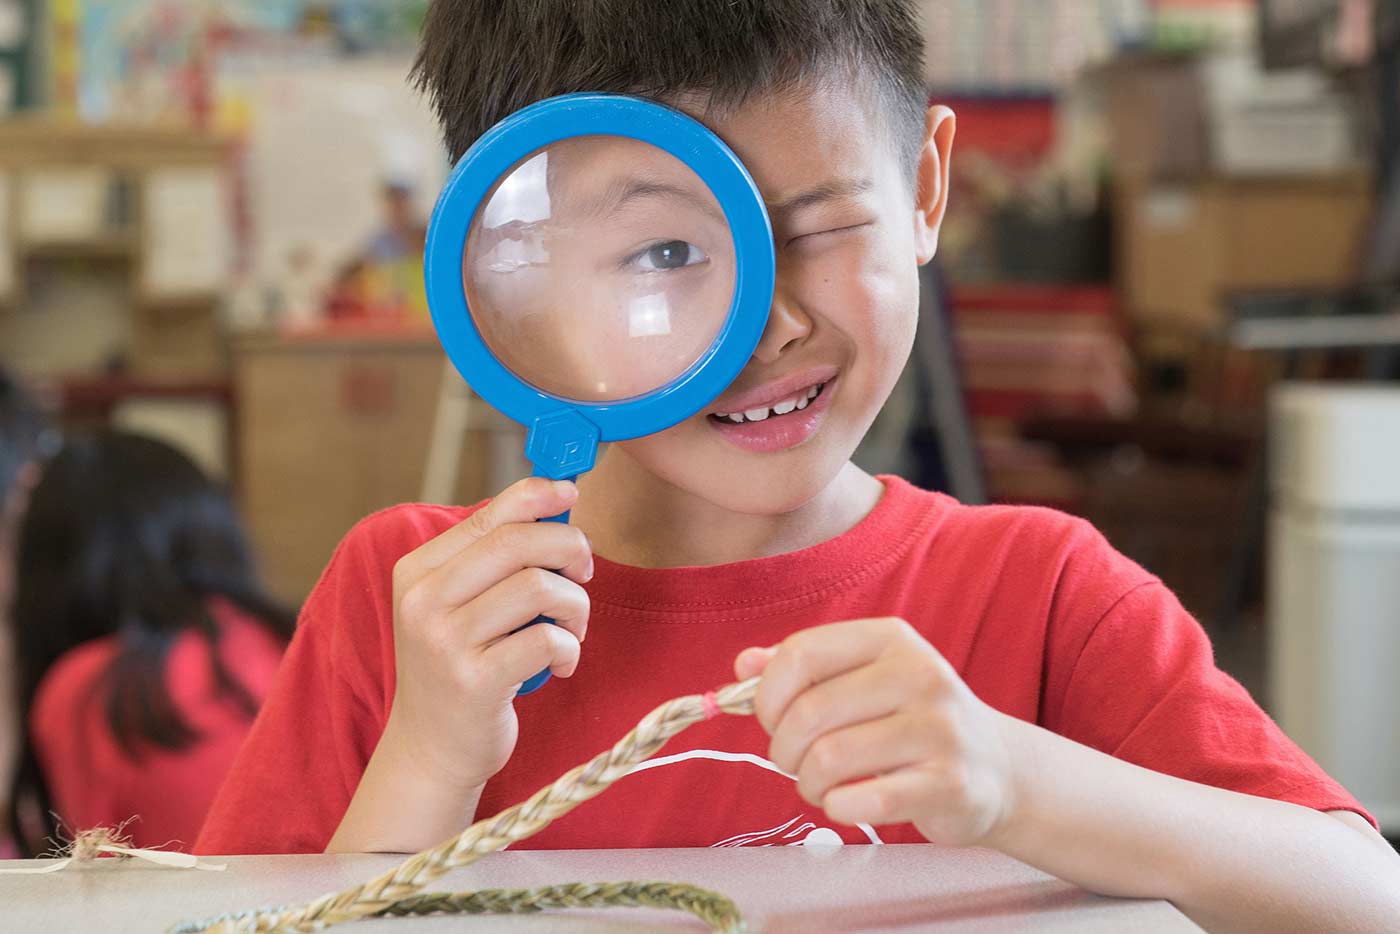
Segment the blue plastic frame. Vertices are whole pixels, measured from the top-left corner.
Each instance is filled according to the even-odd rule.
[[[659,432],[695,415],[725,391],[750,359],[766,327],[774,288],[775,260],[772,228],[761,194],[741,161],[718,136],[688,115],[652,101],[620,95],[583,93],[547,99],[516,112],[484,134],[458,162],[439,197],[429,226],[425,256],[425,276],[430,312],[440,340],[456,369],[481,397],[504,414],[531,429],[527,452],[538,473],[559,480],[591,470],[599,442],[620,441]],[[658,391],[625,400],[595,404],[552,396],[518,378],[495,359],[476,328],[467,304],[461,267],[467,236],[479,207],[501,176],[528,155],[561,140],[584,135],[614,135],[638,140],[662,149],[688,165],[712,191],[725,214],[733,237],[736,261],[734,298],[726,322],[708,350],[680,376]]]

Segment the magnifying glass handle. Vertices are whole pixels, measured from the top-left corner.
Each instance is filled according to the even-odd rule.
[[[517,692],[517,696],[524,696],[532,693],[540,688],[551,679],[551,671],[546,668],[524,682]],[[542,615],[537,617],[531,622],[522,627],[517,632],[534,625],[543,624],[556,624],[554,619]],[[569,523],[570,512],[566,512],[556,516],[542,519],[538,521],[548,522]]]

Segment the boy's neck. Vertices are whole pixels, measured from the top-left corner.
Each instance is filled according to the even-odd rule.
[[[644,469],[616,445],[608,450],[594,471],[579,480],[581,492],[571,520],[588,534],[597,554],[615,563],[647,568],[719,565],[792,552],[827,541],[851,529],[875,508],[885,489],[880,481],[849,462],[818,496],[794,511],[780,515],[756,516],[733,512],[672,485]]]

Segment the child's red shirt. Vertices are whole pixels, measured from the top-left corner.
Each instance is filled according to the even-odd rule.
[[[30,716],[31,737],[50,789],[55,811],[68,831],[121,825],[137,846],[191,849],[212,803],[251,726],[247,714],[221,693],[212,668],[210,643],[198,631],[190,630],[178,636],[165,661],[164,680],[174,708],[201,736],[187,748],[174,751],[143,743],[136,759],[123,750],[107,721],[104,678],[120,648],[116,635],[90,641],[62,655],[41,680]],[[258,702],[271,690],[285,643],[256,621],[221,600],[209,606],[220,632],[219,648],[225,665]]]
[[[646,570],[597,559],[589,633],[576,674],[516,701],[521,733],[513,757],[484,791],[477,813],[484,818],[512,805],[617,741],[651,708],[678,695],[704,692],[732,680],[732,661],[744,647],[773,644],[798,629],[843,620],[892,615],[909,621],[949,660],[977,695],[995,708],[1131,762],[1190,780],[1324,810],[1362,811],[1358,803],[1293,744],[1235,681],[1216,668],[1206,634],[1160,581],[1112,549],[1087,523],[1052,511],[1020,507],[969,507],[886,476],[886,493],[872,513],[846,534],[801,552],[717,567]],[[396,559],[466,518],[471,509],[405,505],[371,516],[346,536],[304,609],[300,627],[271,694],[199,838],[200,853],[321,852],[335,832],[381,733],[395,690],[390,573]],[[895,843],[924,842],[913,826],[838,827],[796,794],[794,783],[765,758],[769,740],[753,718],[723,717],[688,729],[636,772],[516,848],[569,848],[794,845],[810,840]]]

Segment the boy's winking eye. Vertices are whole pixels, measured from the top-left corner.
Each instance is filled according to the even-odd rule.
[[[856,177],[826,181],[777,201],[768,201],[768,207],[779,247],[788,247],[817,236],[858,229],[873,222],[875,213],[869,197],[875,190],[874,180],[869,177]]]

